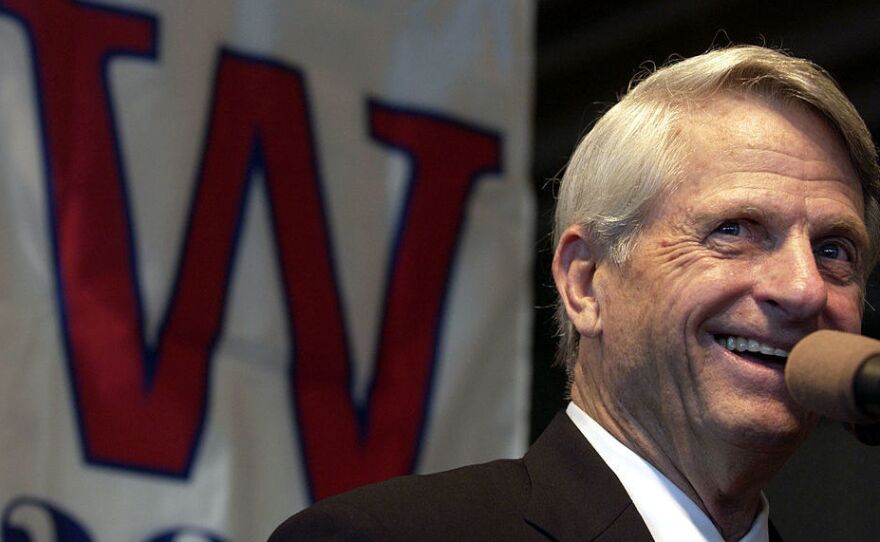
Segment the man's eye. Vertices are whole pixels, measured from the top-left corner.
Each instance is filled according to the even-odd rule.
[[[827,242],[829,243],[824,243],[818,246],[815,251],[816,256],[824,259],[850,261],[851,257],[847,249],[837,242]]]
[[[722,223],[717,229],[716,227],[715,233],[719,233],[724,235],[733,236],[739,236],[741,233],[741,224],[737,222],[730,221]]]

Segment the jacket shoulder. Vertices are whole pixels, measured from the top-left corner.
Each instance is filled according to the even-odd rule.
[[[269,542],[301,540],[408,540],[417,537],[422,540],[477,539],[502,537],[528,527],[523,518],[523,510],[529,498],[530,481],[522,460],[499,460],[435,474],[405,476],[366,486],[321,501],[290,518],[274,532]]]

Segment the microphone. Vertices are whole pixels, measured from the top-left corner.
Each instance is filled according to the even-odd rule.
[[[855,334],[829,330],[820,330],[809,335],[797,343],[790,353],[785,366],[785,382],[791,396],[802,407],[835,420],[859,424],[880,422],[880,341]]]

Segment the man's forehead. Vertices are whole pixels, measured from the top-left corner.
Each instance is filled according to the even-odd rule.
[[[743,147],[726,149],[724,153],[716,157],[717,161],[733,166],[746,167],[756,173],[774,173],[788,177],[798,178],[804,181],[817,181],[840,180],[855,188],[860,186],[856,178],[855,172],[846,156],[838,156],[829,161],[814,159],[802,152],[803,147],[793,146],[786,147],[783,143],[779,148]]]
[[[772,173],[808,181],[841,181],[862,198],[862,187],[843,139],[824,117],[806,105],[792,100],[778,100],[742,93],[723,93],[709,99],[699,107],[691,109],[682,120],[681,134],[685,141],[684,174],[702,169],[748,170],[757,174]]]
[[[772,136],[771,141],[781,148],[793,144],[792,134],[798,133],[813,135],[815,140],[828,137],[836,140],[841,147],[845,148],[840,137],[824,116],[805,103],[792,99],[773,98],[760,95],[740,92],[721,92],[700,101],[692,107],[688,107],[682,117],[686,133],[712,133],[719,137],[727,139],[734,138],[753,146],[766,147],[768,136]]]

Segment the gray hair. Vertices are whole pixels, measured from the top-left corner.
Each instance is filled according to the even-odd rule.
[[[720,92],[743,92],[768,98],[801,103],[823,116],[842,138],[862,187],[870,245],[863,274],[865,279],[877,261],[880,224],[880,174],[877,162],[877,151],[865,123],[828,73],[810,61],[792,57],[780,51],[758,46],[733,46],[674,63],[635,78],[622,98],[600,118],[574,151],[562,179],[557,202],[553,240],[556,247],[562,234],[570,225],[581,225],[602,252],[596,257],[605,258],[618,265],[626,261],[637,243],[644,218],[657,198],[673,189],[681,176],[687,143],[680,130],[680,122],[693,104],[704,103]],[[562,300],[557,305],[558,334],[560,339],[557,361],[565,365],[570,376],[577,356],[579,333],[568,320]]]

